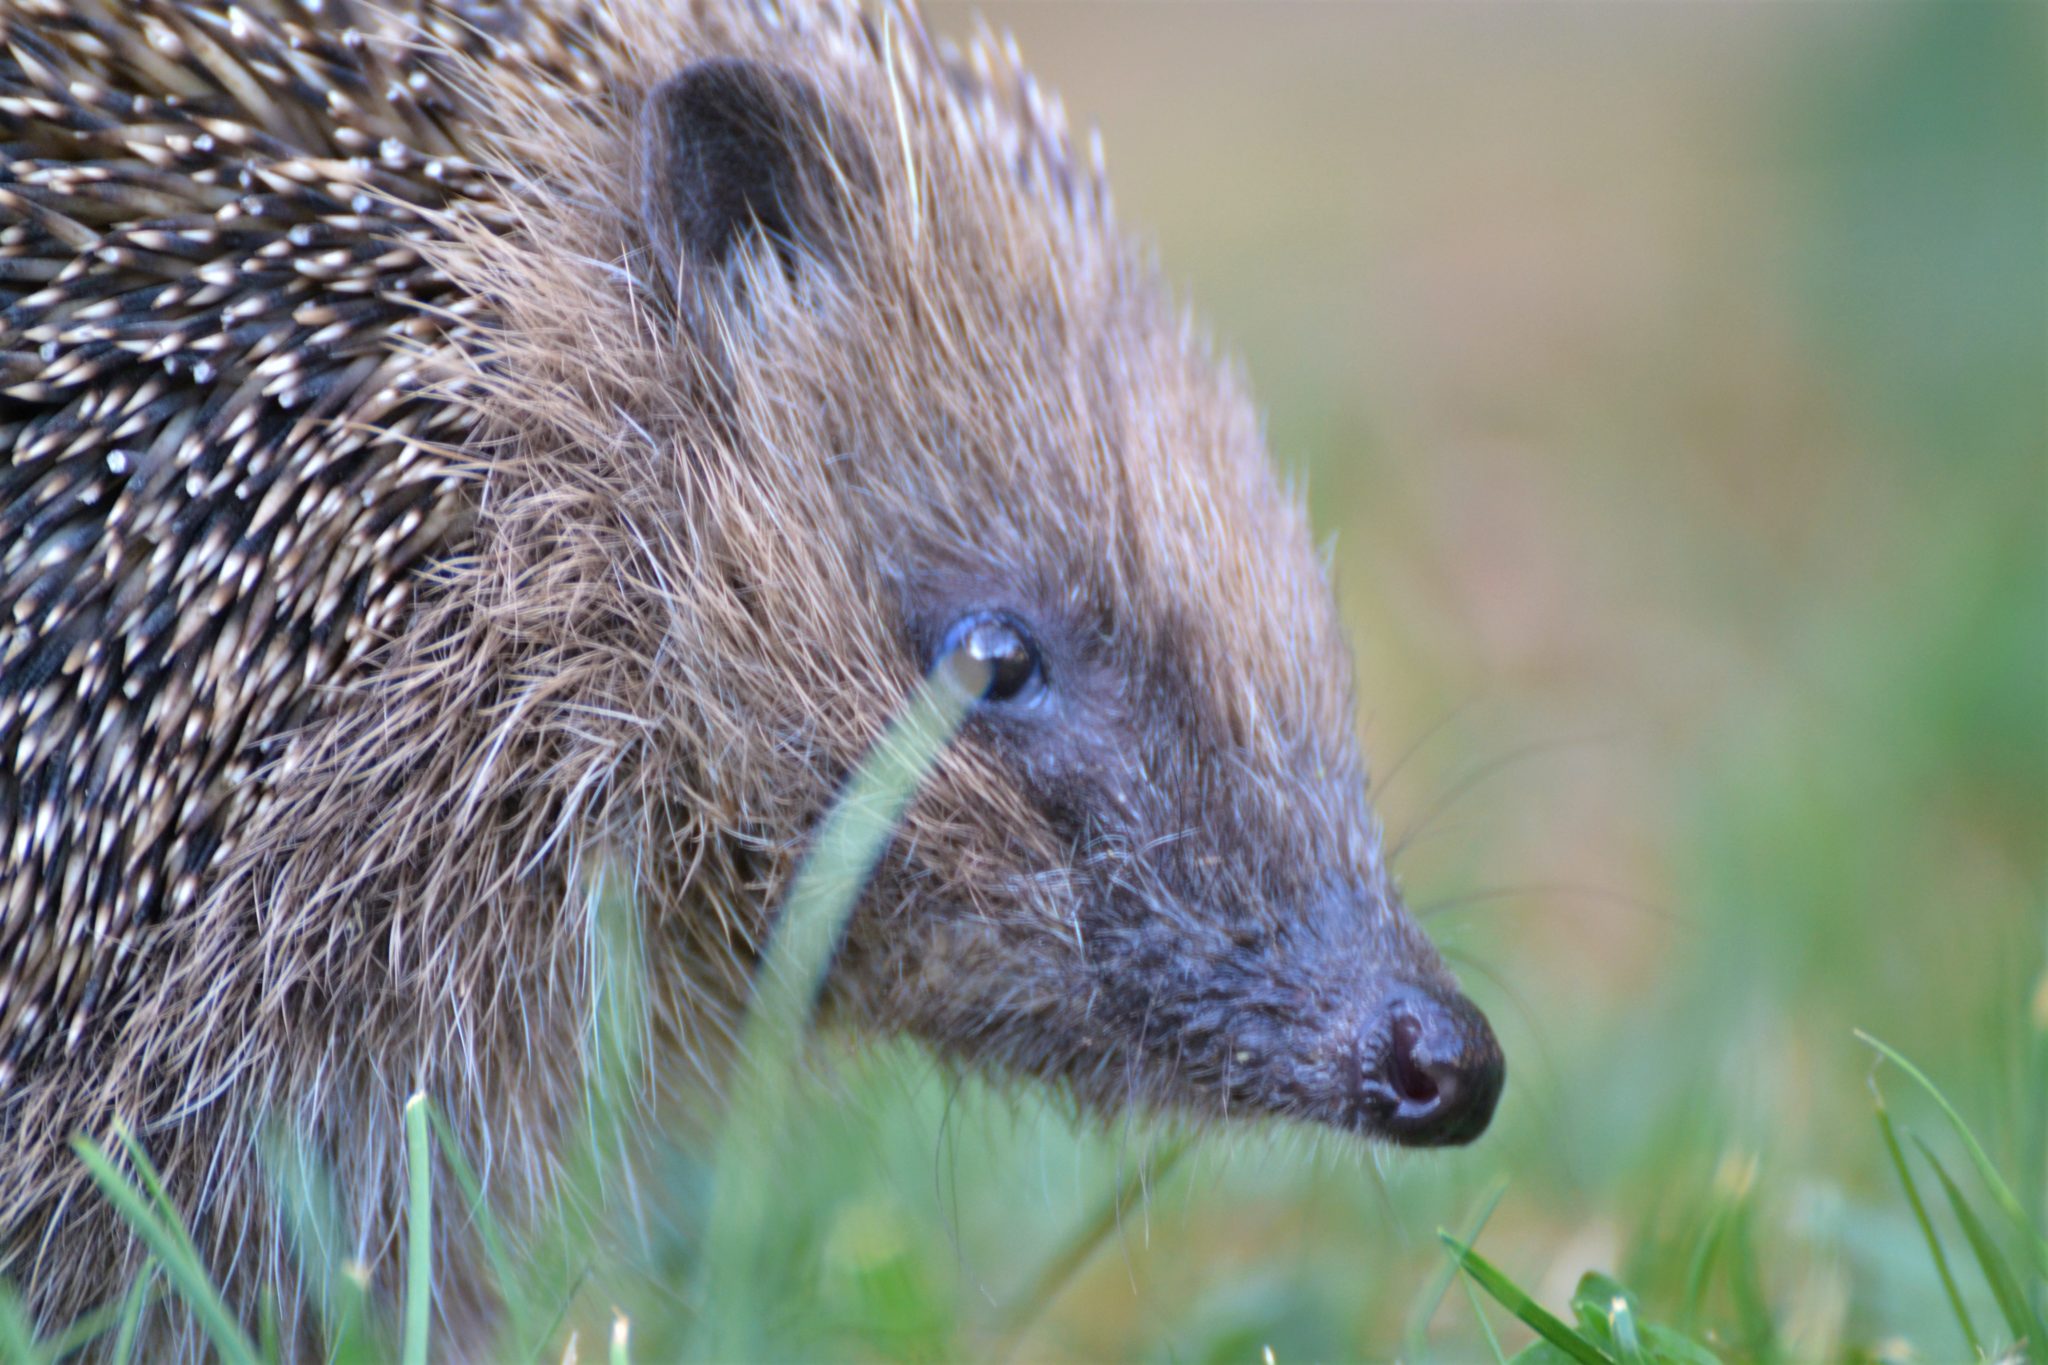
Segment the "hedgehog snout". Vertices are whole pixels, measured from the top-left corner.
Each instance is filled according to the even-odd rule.
[[[1461,1145],[1477,1138],[1489,1125],[1504,1085],[1504,1057],[1487,1019],[1477,1007],[1455,991],[1402,984],[1388,993],[1350,1044],[1353,1064],[1340,1070],[1348,1089],[1347,1106],[1367,1128],[1405,1146]]]

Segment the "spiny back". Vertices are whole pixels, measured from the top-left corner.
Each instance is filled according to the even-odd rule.
[[[431,231],[424,212],[461,198],[488,212],[490,185],[460,154],[460,111],[429,45],[368,5],[308,3],[303,9],[117,0],[30,0],[0,15],[0,375],[0,721],[0,843],[9,863],[0,916],[0,1096],[41,1048],[79,1048],[96,1013],[133,975],[148,925],[190,909],[238,827],[262,818],[255,772],[324,686],[346,676],[395,628],[412,594],[413,569],[460,538],[464,517],[448,450],[462,446],[474,414],[419,396],[422,354],[470,325],[476,311],[409,243]],[[445,13],[428,12],[443,44],[478,43]]]

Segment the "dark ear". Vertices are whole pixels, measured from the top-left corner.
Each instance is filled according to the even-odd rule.
[[[803,80],[744,58],[716,58],[698,62],[659,84],[649,95],[639,118],[638,144],[641,216],[654,250],[674,283],[727,259],[746,234],[758,228],[784,252],[825,250],[843,213],[844,169],[828,149],[829,120],[822,98]]]

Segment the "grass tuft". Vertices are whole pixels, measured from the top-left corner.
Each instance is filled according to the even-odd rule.
[[[1930,1147],[1916,1137],[1915,1144],[1934,1171],[2011,1334],[2015,1347],[2048,1340],[2048,1335],[2030,1309],[2024,1289],[1993,1236]]]
[[[2030,1220],[2017,1196],[1997,1171],[1974,1132],[1948,1098],[1919,1068],[1884,1042],[1859,1029],[1854,1035],[1906,1073],[1935,1103],[1958,1136],[1981,1182],[2003,1213],[2036,1276],[2048,1282],[2048,1237]]]
[[[1537,1303],[1532,1295],[1463,1240],[1442,1229],[1438,1234],[1450,1249],[1455,1267],[1462,1270],[1483,1333],[1497,1360],[1502,1359],[1498,1340],[1484,1314],[1475,1285],[1536,1334],[1537,1340],[1507,1362],[1513,1365],[1720,1365],[1720,1357],[1704,1343],[1684,1332],[1644,1320],[1634,1293],[1610,1276],[1591,1271],[1581,1277],[1570,1303],[1577,1325],[1567,1324]]]
[[[1544,1309],[1524,1290],[1489,1261],[1447,1230],[1439,1229],[1438,1235],[1451,1250],[1456,1263],[1469,1279],[1560,1353],[1564,1359],[1583,1365],[1614,1365],[1613,1358],[1592,1341]],[[1527,1358],[1525,1352],[1517,1361]]]
[[[204,1269],[177,1210],[167,1196],[155,1166],[124,1124],[115,1124],[115,1132],[141,1182],[140,1187],[121,1172],[102,1144],[84,1136],[73,1138],[73,1149],[98,1187],[135,1231],[176,1293],[185,1301],[226,1365],[259,1365],[260,1353],[237,1322]]]
[[[2048,1326],[2040,1306],[2048,1291],[2048,1242],[1990,1160],[1970,1124],[1928,1076],[1893,1048],[1859,1029],[1855,1036],[1879,1053],[1881,1061],[1896,1065],[1932,1100],[1957,1137],[2001,1218],[2003,1235],[1977,1210],[1930,1145],[1915,1134],[1913,1144],[1934,1174],[2011,1337],[2011,1351],[2023,1354],[2048,1342]],[[1874,1073],[1870,1080],[1880,1130],[1958,1324],[1972,1351],[1984,1357],[1985,1347],[1966,1308],[1947,1257],[1915,1185]],[[2018,1268],[2002,1247],[2001,1241],[2020,1247]]]
[[[1945,1250],[1934,1229],[1899,1141],[1881,1090],[1874,1074],[1868,1079],[1878,1125],[1889,1158],[1898,1177],[1935,1268],[1946,1298],[1974,1357],[1983,1358],[1984,1349],[1953,1275]]]

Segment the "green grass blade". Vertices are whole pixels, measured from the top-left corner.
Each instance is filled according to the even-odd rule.
[[[474,1216],[502,1305],[497,1336],[486,1359],[534,1361],[580,1311],[578,1299],[593,1276],[618,1269],[611,1231],[637,1215],[620,1198],[632,1190],[615,1176],[631,1162],[631,1149],[643,1139],[641,1103],[650,1090],[646,1045],[650,1010],[643,922],[630,871],[606,860],[578,878],[585,919],[590,1004],[579,1042],[580,1113],[557,1148],[558,1173],[550,1196],[529,1212],[516,1244],[506,1237],[475,1168],[462,1156],[463,1146],[452,1124],[428,1105],[441,1150]]]
[[[2015,1342],[2026,1341],[2030,1346],[2048,1339],[2048,1333],[2033,1315],[2024,1290],[1990,1233],[1929,1147],[1916,1138],[1916,1144],[1935,1172],[1962,1228]]]
[[[1595,1346],[1610,1342],[1621,1365],[1648,1365],[1637,1324],[1639,1309],[1634,1295],[1614,1277],[1592,1270],[1581,1277],[1572,1299],[1574,1314],[1595,1340]]]
[[[71,1146],[100,1190],[154,1254],[175,1291],[185,1300],[226,1365],[257,1365],[260,1356],[211,1283],[180,1224],[167,1226],[151,1199],[122,1175],[102,1146],[89,1137],[74,1137]]]
[[[439,1153],[454,1179],[466,1213],[481,1239],[504,1317],[500,1346],[510,1343],[500,1354],[525,1358],[535,1349],[524,1278],[516,1270],[501,1228],[476,1172],[440,1108],[429,1100],[427,1106]]]
[[[1896,1050],[1862,1030],[1856,1030],[1854,1035],[1900,1068],[1933,1098],[1960,1138],[1980,1179],[2014,1229],[2036,1275],[2048,1280],[2048,1242],[2026,1214],[2017,1197],[1998,1173],[1972,1131],[1959,1112],[1925,1074]]]
[[[152,1297],[158,1270],[153,1262],[146,1262],[138,1271],[122,1302],[113,1351],[110,1358],[111,1365],[132,1365],[142,1314]]]
[[[2019,1165],[2026,1207],[2048,1210],[2048,1102],[2021,1105]],[[2029,1007],[2030,1025],[2022,1093],[2048,1097],[2048,970],[2044,970],[2036,981]],[[2037,1277],[2034,1287],[2035,1316],[2048,1319],[2048,1276]],[[2048,1343],[2041,1343],[2036,1350],[2048,1350]]]
[[[170,1198],[154,1163],[124,1120],[116,1119],[112,1125],[113,1133],[122,1146],[142,1186],[165,1227],[174,1233],[187,1252],[197,1259],[196,1247],[192,1243],[181,1212]]]
[[[1470,1303],[1481,1331],[1489,1347],[1496,1365],[1509,1365],[1498,1339],[1485,1314],[1483,1303],[1470,1277],[1456,1277],[1458,1263],[1455,1259],[1452,1263],[1454,1278],[1458,1278]]]
[[[1429,1324],[1436,1314],[1457,1275],[1458,1261],[1448,1257],[1425,1285],[1412,1310],[1405,1335],[1406,1355],[1412,1359],[1424,1356]],[[1493,1182],[1477,1213],[1462,1236],[1466,1245],[1475,1244],[1504,1195],[1509,1183],[1503,1175]]]
[[[610,1338],[609,1365],[630,1365],[630,1322],[624,1314],[615,1312]]]
[[[1688,1266],[1680,1324],[1688,1333],[1696,1327],[1715,1265],[1732,1219],[1732,1212],[1725,1203],[1717,1201]]]
[[[1644,1323],[1641,1328],[1641,1334],[1648,1357],[1658,1365],[1722,1365],[1720,1357],[1696,1340],[1655,1323]]]
[[[1752,1230],[1755,1219],[1755,1203],[1745,1196],[1734,1206],[1728,1228],[1725,1277],[1744,1333],[1743,1347],[1757,1359],[1774,1359],[1780,1354],[1776,1341],[1777,1323],[1770,1310],[1762,1266],[1756,1253]]]
[[[755,1359],[764,1355],[767,1306],[759,1298],[758,1279],[764,1269],[761,1236],[774,1182],[774,1156],[787,1125],[793,1077],[810,1013],[847,919],[915,793],[968,714],[985,681],[963,678],[949,658],[925,681],[859,767],[826,817],[787,899],[759,969],[746,1019],[729,1109],[714,1157],[710,1210],[697,1273],[697,1301],[702,1308],[694,1354],[707,1359]]]
[[[404,1121],[408,1158],[409,1186],[407,1256],[407,1281],[402,1360],[405,1365],[427,1365],[433,1300],[432,1201],[432,1151],[425,1095],[415,1092],[404,1104]]]
[[[1876,1117],[1885,1146],[1922,1235],[1928,1246],[1947,1299],[1974,1357],[1983,1358],[1985,1353],[1953,1275],[1948,1259],[1932,1224],[1899,1142],[1880,1088],[1873,1073],[1868,1082],[1874,1100]]]
[[[366,1273],[338,1250],[351,1243],[327,1170],[310,1144],[277,1122],[264,1125],[259,1151],[273,1196],[285,1217],[300,1275],[313,1291],[328,1352],[326,1365],[381,1365],[389,1353],[374,1342]]]
[[[1451,1249],[1465,1273],[1514,1316],[1568,1356],[1582,1365],[1616,1365],[1612,1359],[1582,1335],[1544,1309],[1508,1277],[1478,1253],[1446,1230],[1439,1228],[1439,1236]]]
[[[1640,1341],[1634,1315],[1628,1300],[1617,1296],[1608,1305],[1607,1320],[1615,1345],[1616,1355],[1621,1365],[1649,1365]]]
[[[276,1294],[273,1287],[265,1286],[262,1292],[259,1311],[259,1347],[264,1361],[271,1365],[281,1365],[284,1360],[279,1328]]]
[[[41,1365],[47,1356],[38,1347],[33,1326],[26,1309],[12,1285],[0,1281],[0,1360],[12,1365]]]

